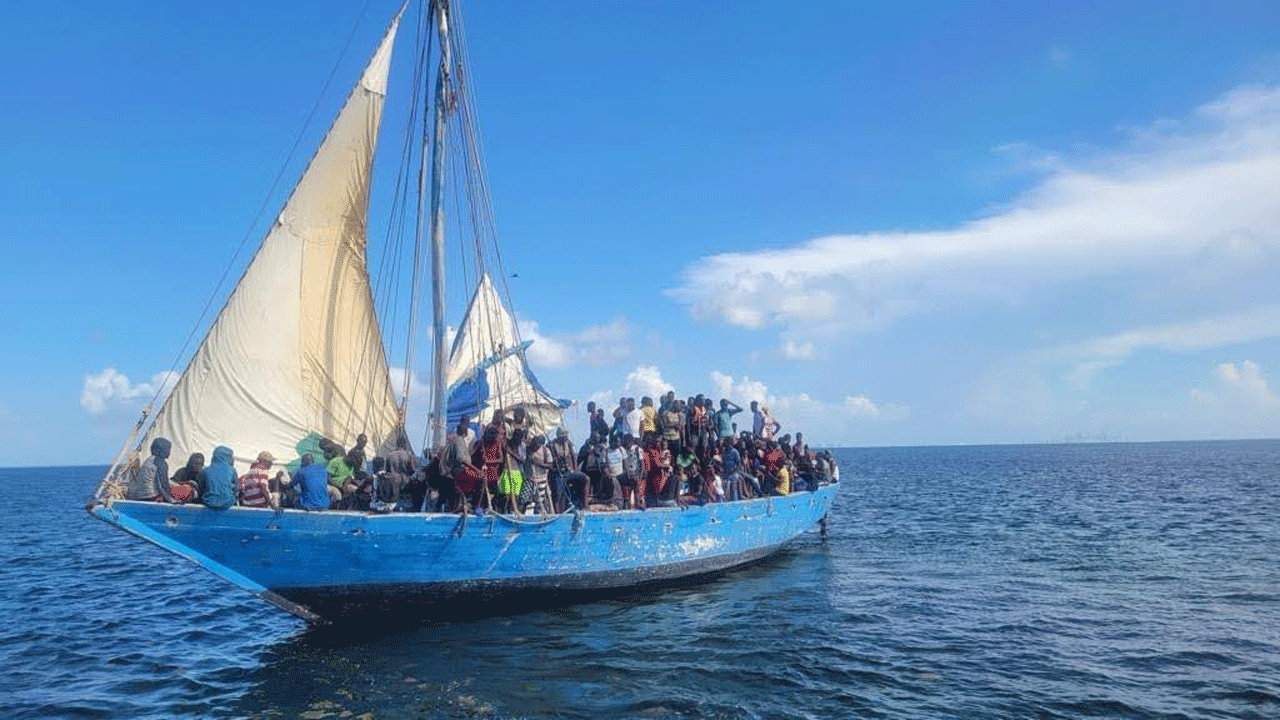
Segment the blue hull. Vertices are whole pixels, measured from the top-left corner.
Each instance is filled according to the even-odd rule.
[[[438,597],[529,591],[605,590],[717,571],[765,557],[825,518],[838,485],[829,485],[812,492],[705,506],[559,515],[545,521],[488,515],[481,517],[437,514],[275,511],[239,507],[214,511],[201,506],[125,501],[89,506],[92,515],[195,562],[217,575],[300,617],[316,620],[324,608],[359,606],[361,597]]]

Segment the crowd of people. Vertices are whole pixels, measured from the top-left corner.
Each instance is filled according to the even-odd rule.
[[[593,402],[588,403],[589,437],[576,449],[566,428],[558,427],[552,439],[532,431],[534,425],[522,406],[498,412],[481,428],[462,417],[441,448],[424,452],[421,463],[400,432],[392,449],[370,459],[367,436],[361,434],[349,450],[329,439],[318,442],[322,460],[305,453],[291,474],[268,452],[260,452],[245,474],[236,476],[232,449],[216,446],[210,464],[197,452],[172,476],[168,473],[169,440],[158,437],[126,485],[127,499],[177,503],[201,503],[211,508],[246,507],[390,511],[481,512],[550,515],[578,508],[605,511],[732,501],[811,490],[839,479],[839,469],[829,451],[817,452],[807,446],[801,433],[780,435],[781,425],[766,406],[751,402],[751,428],[739,428],[736,417],[744,408],[722,398],[717,410],[711,399],[700,395],[679,401],[670,391],[655,405],[653,398],[621,398],[610,416]]]

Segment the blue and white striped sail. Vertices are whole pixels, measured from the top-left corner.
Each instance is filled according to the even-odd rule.
[[[562,422],[563,410],[571,403],[553,397],[543,388],[529,367],[525,353],[531,342],[520,340],[515,320],[504,305],[489,276],[483,274],[453,342],[445,372],[448,426],[453,427],[463,415],[482,424],[488,422],[496,409],[524,408],[530,419],[532,432],[540,434],[552,431]]]

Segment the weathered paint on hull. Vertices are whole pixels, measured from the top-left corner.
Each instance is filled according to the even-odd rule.
[[[546,521],[516,520],[491,514],[482,517],[439,514],[273,511],[247,508],[212,510],[199,506],[122,501],[89,507],[93,515],[180,555],[289,611],[312,620],[316,616],[297,603],[329,605],[325,600],[339,598],[350,607],[362,595],[489,595],[516,590],[567,591],[619,588],[722,570],[768,555],[821,520],[828,511],[838,484],[809,493],[684,508],[556,516]]]

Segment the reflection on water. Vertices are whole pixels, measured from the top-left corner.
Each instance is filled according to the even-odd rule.
[[[715,693],[704,685],[719,675],[733,677],[737,659],[758,655],[763,623],[786,606],[786,592],[776,581],[779,575],[803,574],[817,581],[833,572],[822,545],[814,539],[754,565],[693,583],[628,593],[566,607],[488,606],[463,612],[456,608],[425,615],[405,614],[349,619],[341,624],[311,627],[269,649],[239,710],[246,714],[295,716],[305,712],[375,712],[378,718],[421,717],[556,715],[566,717],[626,716],[639,713],[663,716],[689,708],[704,714],[736,708],[734,696],[723,684]],[[731,684],[747,692],[766,667]]]

